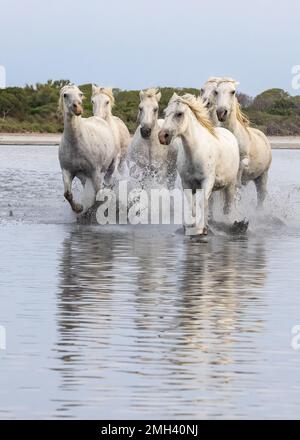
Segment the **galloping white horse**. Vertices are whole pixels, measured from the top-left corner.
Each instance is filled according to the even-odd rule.
[[[215,93],[217,89],[218,85],[222,78],[218,77],[212,77],[207,80],[203,86],[200,91],[200,95],[203,101],[203,102],[209,113],[210,119],[214,126],[220,126],[220,123],[217,117],[216,110],[216,95]]]
[[[159,143],[158,134],[164,120],[158,118],[159,102],[162,94],[156,89],[150,89],[140,92],[140,101],[138,118],[139,125],[133,137],[129,150],[129,160],[135,164],[131,168],[130,173],[132,176],[141,172],[144,178],[148,174],[156,173],[156,177],[159,182],[166,182],[169,187],[173,186],[175,182],[177,173],[176,168],[177,146],[173,145],[169,149]]]
[[[169,145],[176,136],[181,138],[183,146],[179,151],[177,162],[177,166],[182,182],[183,189],[204,190],[205,206],[205,229],[202,233],[207,233],[208,211],[208,203],[213,191],[223,189],[225,193],[224,213],[228,214],[236,192],[236,182],[239,165],[239,152],[237,140],[228,130],[218,127],[213,127],[206,109],[202,101],[189,93],[181,97],[175,93],[171,99],[166,110],[164,123],[159,133],[160,143]],[[188,201],[192,207],[194,216],[195,208],[192,198]]]
[[[113,138],[111,130],[107,123],[102,118],[96,117],[87,118],[83,119],[81,116],[83,112],[82,103],[83,95],[79,88],[74,85],[67,85],[60,90],[59,109],[64,118],[64,129],[59,149],[59,158],[64,184],[64,195],[70,204],[73,211],[79,213],[83,211],[83,206],[74,201],[72,191],[72,182],[75,176],[79,178],[84,187],[87,179],[91,179],[96,195],[101,188],[102,182],[102,174],[109,183],[115,170],[115,166],[117,159],[118,151]]]
[[[118,168],[120,172],[124,171],[124,167],[126,163],[127,150],[131,139],[130,134],[124,122],[120,118],[113,115],[112,112],[112,108],[115,102],[112,89],[110,88],[99,87],[92,84],[92,96],[93,112],[94,116],[97,116],[103,118],[107,122],[111,129],[119,152],[120,158]]]
[[[215,91],[216,101],[216,109],[218,118],[222,125],[233,133],[236,137],[238,141],[240,154],[240,165],[238,179],[238,185],[246,184],[250,181],[254,181],[257,191],[258,207],[262,206],[267,193],[267,188],[268,172],[272,159],[271,146],[266,136],[259,130],[250,127],[249,120],[244,116],[242,112],[236,96],[236,88],[239,84],[235,80],[228,78],[224,78],[218,84],[217,90]]]

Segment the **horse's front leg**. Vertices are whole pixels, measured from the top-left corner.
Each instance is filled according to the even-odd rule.
[[[254,181],[256,186],[257,194],[257,208],[260,209],[263,207],[264,202],[267,195],[267,187],[268,175],[268,171],[266,171]]]
[[[82,205],[75,202],[73,198],[72,189],[72,182],[74,177],[68,170],[64,169],[62,171],[63,182],[64,184],[64,196],[69,203],[73,211],[78,214],[82,212],[83,211],[83,207]]]
[[[213,179],[215,178],[208,177],[202,181],[202,185],[201,186],[204,192],[204,216],[205,222],[204,220],[205,228],[206,232],[207,231],[209,214],[209,200],[210,200],[214,185],[215,180]]]
[[[92,177],[92,183],[94,188],[95,194],[95,198],[102,187],[102,177],[101,170],[99,169],[97,169],[93,172]]]
[[[224,189],[225,201],[223,209],[224,214],[227,215],[230,213],[231,207],[235,197],[236,191],[236,185],[234,184],[228,186]]]

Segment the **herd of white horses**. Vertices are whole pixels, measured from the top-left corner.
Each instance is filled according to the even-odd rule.
[[[81,213],[84,207],[75,201],[72,192],[72,182],[75,177],[79,178],[83,186],[90,180],[96,195],[105,185],[112,185],[116,178],[124,173],[124,169],[129,169],[130,176],[144,172],[155,172],[156,178],[170,189],[174,187],[178,171],[183,189],[203,190],[205,202],[205,229],[202,233],[207,234],[209,204],[213,191],[224,190],[224,214],[228,214],[239,188],[251,181],[256,184],[258,207],[262,207],[267,191],[268,173],[272,158],[270,142],[262,132],[250,126],[250,122],[242,113],[236,94],[238,83],[230,78],[209,78],[200,91],[200,97],[185,93],[182,97],[175,93],[170,100],[164,114],[164,119],[158,118],[161,93],[156,89],[141,91],[138,112],[138,127],[132,139],[124,122],[112,113],[114,98],[112,89],[92,85],[93,117],[83,118],[83,94],[76,85],[65,85],[60,92],[59,109],[64,117],[64,129],[59,150],[59,157],[64,185],[64,195],[75,213]],[[194,212],[194,199],[191,195],[189,202]]]

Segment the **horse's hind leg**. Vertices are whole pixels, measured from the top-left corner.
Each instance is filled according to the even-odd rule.
[[[254,182],[256,186],[257,194],[257,208],[260,209],[263,207],[264,202],[267,195],[267,188],[268,174],[268,170],[256,179],[255,178]]]
[[[231,207],[234,200],[236,191],[236,187],[235,184],[231,184],[233,185],[230,185],[224,189],[225,201],[223,209],[224,214],[227,215],[230,213]]]
[[[214,211],[214,204],[215,206],[214,199],[214,195],[215,197],[214,193],[212,193],[210,198],[209,200],[208,211],[209,209],[208,215],[208,219],[209,221],[213,221],[214,219],[214,215],[213,217]]]
[[[73,200],[72,187],[73,176],[71,174],[68,170],[63,169],[62,172],[64,187],[64,196],[69,203],[73,211],[77,213],[81,213],[83,209],[83,206],[77,203]]]

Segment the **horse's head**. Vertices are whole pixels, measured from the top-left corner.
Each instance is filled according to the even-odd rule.
[[[140,130],[142,138],[148,139],[151,135],[152,130],[156,124],[158,116],[159,102],[161,97],[161,93],[156,89],[148,89],[148,90],[140,92],[140,102],[138,116],[138,121],[140,125]]]
[[[170,145],[173,139],[185,132],[188,122],[187,115],[188,111],[188,107],[180,98],[176,93],[174,93],[165,111],[165,116],[163,125],[159,133],[159,140],[161,144],[166,145]]]
[[[215,92],[216,104],[216,109],[218,120],[221,122],[225,122],[231,113],[234,107],[236,100],[236,89],[239,83],[234,80],[230,78],[223,78],[219,83]]]
[[[83,94],[77,86],[73,85],[67,85],[62,87],[60,91],[59,109],[60,109],[62,113],[67,113],[71,115],[80,116],[83,112],[82,102],[83,98]]]
[[[111,88],[98,87],[92,84],[92,97],[91,101],[93,106],[93,114],[102,118],[106,120],[111,113],[112,108],[114,104],[114,99],[113,92]]]
[[[222,78],[214,77],[208,79],[203,86],[200,91],[200,95],[206,108],[209,110],[213,109],[216,105],[216,98],[215,91],[217,90],[218,84],[221,79]]]

